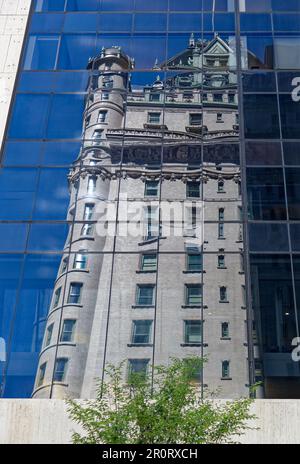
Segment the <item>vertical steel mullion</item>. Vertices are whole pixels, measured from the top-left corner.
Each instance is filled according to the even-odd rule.
[[[249,381],[250,387],[255,384],[255,369],[254,354],[253,331],[253,326],[254,316],[252,303],[250,262],[249,245],[248,214],[247,187],[247,176],[246,163],[245,142],[244,119],[243,97],[242,74],[242,57],[241,48],[242,44],[241,40],[239,0],[235,0],[235,30],[237,73],[239,108],[240,149],[241,181],[242,205],[243,242],[245,271],[245,293],[247,312],[247,334]]]

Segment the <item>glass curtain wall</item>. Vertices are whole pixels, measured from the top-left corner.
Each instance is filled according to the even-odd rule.
[[[274,397],[296,395],[299,372],[298,364],[291,361],[292,339],[298,335],[297,287],[299,242],[299,142],[298,125],[300,2],[296,1],[170,0],[35,0],[33,6],[1,158],[0,183],[0,239],[1,278],[0,335],[4,352],[0,358],[2,397],[30,397],[33,391],[46,397],[62,396],[67,388],[70,395],[88,397],[94,394],[91,376],[103,378],[104,366],[124,360],[124,376],[133,371],[145,370],[152,376],[153,364],[166,363],[171,356],[206,355],[208,360],[195,380],[201,392],[219,390],[222,397],[247,395],[251,384],[264,378],[264,395]],[[128,220],[123,211],[138,202],[142,211],[142,230],[123,233]],[[110,47],[118,47],[132,60],[120,70],[101,61]],[[118,233],[100,234],[97,221],[102,200],[116,207],[104,228]]]

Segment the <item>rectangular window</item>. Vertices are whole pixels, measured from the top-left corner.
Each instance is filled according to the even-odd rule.
[[[76,322],[76,320],[71,319],[67,319],[65,320],[64,320],[61,334],[60,341],[63,342],[72,342],[74,338],[74,333]]]
[[[63,382],[65,378],[66,374],[67,367],[68,363],[68,359],[66,358],[58,358],[56,361],[55,365],[54,374],[53,380],[56,382]]]
[[[221,337],[224,338],[229,338],[229,323],[227,322],[223,322],[221,325]]]
[[[46,347],[50,345],[52,337],[53,330],[54,324],[53,322],[52,324],[47,327],[46,333],[45,342],[44,346]]]
[[[187,197],[192,198],[200,198],[200,183],[198,182],[187,182]]]
[[[223,101],[223,94],[221,93],[217,93],[213,95],[213,99],[215,103],[216,102],[222,103]]]
[[[153,102],[159,102],[160,100],[160,93],[150,93],[149,98],[150,101]]]
[[[93,219],[94,205],[95,204],[87,204],[85,205],[84,214],[84,219],[85,221],[89,221]]]
[[[160,124],[161,113],[155,112],[151,112],[149,113],[148,114],[148,123],[153,124]]]
[[[68,266],[68,257],[65,257],[62,262],[61,269],[61,273],[63,273],[67,270]]]
[[[137,305],[142,306],[152,306],[154,301],[154,285],[138,285],[137,290]]]
[[[158,196],[159,186],[159,181],[146,181],[145,186],[145,197],[151,196],[156,197]]]
[[[147,359],[129,359],[128,374],[128,378],[130,381],[130,376],[135,374],[139,374],[143,376],[146,376],[147,374],[149,362],[151,360]]]
[[[184,342],[187,344],[200,344],[202,341],[202,325],[201,321],[189,320],[191,321],[184,321],[185,329],[185,338]]]
[[[229,93],[228,96],[228,102],[231,103],[235,103],[235,94],[233,93]]]
[[[81,235],[84,236],[91,236],[93,233],[94,225],[92,224],[84,224],[81,231]]]
[[[202,125],[202,113],[191,113],[189,117],[190,121],[190,125],[194,126],[195,125]]]
[[[220,287],[220,302],[226,302],[228,301],[227,288],[223,286],[224,287]]]
[[[224,238],[224,225],[223,223],[219,223],[218,226],[218,238]]]
[[[103,78],[103,87],[107,89],[111,89],[113,86],[113,79],[107,79]]]
[[[68,300],[68,304],[78,304],[80,303],[82,287],[82,285],[84,284],[75,282],[70,284]]]
[[[144,271],[156,271],[157,267],[157,255],[155,254],[149,254],[151,253],[142,255],[141,264],[141,270]]]
[[[193,306],[200,306],[202,303],[202,286],[198,284],[187,284],[186,287],[186,305]]]
[[[222,378],[229,378],[230,376],[230,362],[227,360],[226,360],[222,362]]]
[[[98,123],[104,123],[106,122],[107,112],[108,111],[103,111],[101,110],[98,115]]]
[[[218,268],[225,268],[225,255],[218,255]]]
[[[93,132],[92,139],[94,143],[94,144],[98,144],[99,142],[103,137],[103,130],[101,129],[97,129]]]
[[[24,70],[50,70],[55,68],[56,63],[59,40],[59,36],[52,36],[34,35],[29,38],[26,54],[24,66]]]
[[[223,114],[221,113],[217,113],[217,122],[223,122]]]
[[[102,101],[106,101],[109,100],[109,92],[103,92],[102,91],[101,96]]]
[[[159,222],[159,208],[157,207],[148,206],[145,211],[145,214],[146,238],[147,239],[157,238],[159,235],[159,229],[160,231]]]
[[[53,306],[53,308],[57,307],[59,303],[61,291],[61,287],[60,287],[56,289],[54,293]]]
[[[43,384],[45,376],[46,369],[47,365],[47,363],[44,363],[40,366],[39,371],[39,375],[37,385],[39,387]]]
[[[132,339],[132,343],[135,344],[147,344],[151,343],[151,334],[152,320],[135,320],[133,322]]]
[[[218,193],[223,193],[224,191],[224,182],[223,180],[219,180],[218,183]]]
[[[76,253],[74,259],[73,269],[83,270],[87,268],[87,260],[88,256],[86,253],[78,252],[80,253]]]
[[[94,193],[96,190],[96,188],[97,178],[93,176],[94,177],[89,177],[88,180],[87,193],[90,194]]]
[[[202,271],[202,255],[198,253],[199,254],[193,253],[188,253],[187,256],[187,270],[193,272],[198,272]]]

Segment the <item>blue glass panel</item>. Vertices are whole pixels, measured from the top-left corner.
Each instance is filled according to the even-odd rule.
[[[137,13],[135,16],[134,27],[135,31],[140,32],[149,32],[156,31],[160,32],[166,30],[167,22],[167,16],[161,13],[145,14],[141,14]]]
[[[63,11],[64,9],[65,4],[66,0],[35,0],[35,10],[36,12],[51,11]]]
[[[95,55],[96,51],[95,47],[96,43],[96,35],[63,35],[62,37],[59,57],[58,68],[61,69],[86,69],[88,62],[89,58]]]
[[[276,95],[246,95],[244,97],[244,113],[245,135],[246,138],[280,138],[279,122],[277,98]]]
[[[234,2],[226,0],[203,0],[203,10],[206,11],[234,11]]]
[[[36,185],[37,181],[37,169],[20,168],[14,169],[5,168],[0,170],[0,220],[28,220],[31,218]]]
[[[286,174],[286,181],[287,195],[289,215],[290,220],[300,220],[300,168],[286,168],[285,172]]]
[[[60,95],[58,94],[53,96],[53,98],[49,116],[47,131],[47,138],[80,138],[82,133],[82,121],[84,106],[84,102],[85,98],[84,95]]]
[[[250,251],[265,251],[278,252],[282,251],[289,252],[289,246],[287,224],[267,223],[257,224],[253,224],[249,223]]]
[[[202,15],[200,14],[170,14],[169,21],[169,30],[172,31],[189,31],[189,32],[202,30],[201,29],[202,25]]]
[[[282,165],[282,159],[281,146],[279,142],[260,142],[246,142],[246,160],[248,165],[260,165],[271,166]]]
[[[64,18],[64,14],[53,14],[42,13],[38,14],[34,14],[31,21],[30,30],[31,33],[47,33],[51,32],[53,33],[57,33],[61,32],[63,24]]]
[[[86,70],[86,72],[59,72],[55,73],[55,78],[54,89],[59,92],[84,92],[88,90],[89,78],[89,74]]]
[[[300,224],[290,224],[290,230],[291,238],[292,250],[298,252],[300,252]],[[300,301],[299,302],[300,304]]]
[[[271,10],[271,0],[245,0],[246,10],[247,11],[267,11]]]
[[[259,220],[271,220],[273,221],[286,219],[286,207],[283,172],[283,169],[277,168],[247,168],[247,187],[248,197],[249,215],[250,219]]]
[[[23,255],[0,255],[0,298],[1,302],[0,307],[0,338],[4,344],[4,350],[0,352],[0,386],[3,382],[3,372],[9,353],[9,341],[12,321],[14,316],[15,307],[19,282],[21,268],[23,259]],[[1,397],[1,390],[0,395]]]
[[[32,224],[30,230],[28,246],[28,251],[61,251],[63,250],[68,232],[68,224],[59,224],[49,223],[47,224]]]
[[[101,14],[99,24],[99,32],[130,32],[132,28],[132,14],[122,13],[124,14],[112,14],[106,13],[108,14]],[[118,45],[120,44],[115,44]]]
[[[279,100],[280,98],[280,106],[281,118],[282,132],[283,138],[296,138],[300,139],[300,106],[299,102],[293,100],[291,94],[286,94],[284,95],[280,95]]]
[[[147,2],[144,0],[135,0],[135,9],[138,10],[143,10],[160,11],[164,11],[168,9],[168,0],[151,0],[151,2]]]
[[[279,92],[289,92],[290,94],[294,91],[296,92],[297,98],[300,94],[300,90],[299,92],[300,84],[300,80],[299,71],[297,72],[279,72],[277,73],[278,79],[278,84]]]
[[[286,1],[280,0],[272,0],[272,8],[273,10],[282,11],[300,11],[300,4],[299,0],[290,0]]]
[[[45,129],[48,113],[50,97],[47,95],[30,95],[32,94],[25,95],[17,95],[15,101],[12,116],[9,129],[9,138],[42,138],[45,134]],[[28,117],[29,113],[31,117]]]
[[[16,312],[16,318],[14,322],[11,350],[8,367],[6,386],[4,394],[5,397],[30,397],[32,390],[38,362],[38,357],[42,342],[46,318],[50,303],[55,280],[61,257],[58,255],[37,255],[33,256],[29,255],[25,259],[24,272],[19,301]]]
[[[247,14],[241,14],[241,31],[259,31],[263,32],[267,31],[271,31],[272,27],[271,26],[271,15],[267,14],[249,14],[245,13]]]
[[[67,177],[68,173],[68,169],[60,169],[50,168],[48,169],[42,169],[40,173],[39,185],[37,190],[37,194],[33,218],[36,220],[63,220],[66,218],[66,214],[69,201],[69,194]]]
[[[81,146],[81,142],[49,142],[44,144],[44,151],[42,160],[42,164],[47,165],[53,165],[57,166],[62,165],[70,165],[78,156]]]
[[[271,373],[276,368],[279,370],[278,376],[282,370],[281,375],[293,375],[291,365],[296,363],[291,362],[290,355],[276,358],[276,353],[288,353],[292,350],[291,341],[297,335],[295,316],[295,307],[293,295],[293,289],[290,255],[266,255],[260,254],[251,256],[251,270],[253,285],[255,285],[256,290],[253,295],[253,306],[257,321],[261,330],[260,336],[262,337],[262,347],[265,352],[272,353],[273,366],[269,366]],[[268,369],[268,362],[264,367]]]
[[[67,0],[67,6],[66,10],[69,11],[95,11],[99,10],[99,7],[101,0]]]
[[[41,159],[41,152],[42,142],[23,142],[6,142],[4,152],[4,157],[3,161],[5,165],[35,165],[40,163]]]
[[[243,88],[244,92],[276,92],[276,81],[274,72],[266,72],[260,71],[258,72],[245,73],[242,75],[243,81]]]
[[[300,31],[300,15],[293,13],[295,14],[274,14],[273,16],[274,30],[277,31],[285,31],[289,32],[294,31]]]
[[[286,165],[295,165],[300,166],[300,143],[298,142],[284,142],[283,144],[284,160]]]
[[[147,36],[143,35],[141,36],[135,35],[132,40],[132,50],[131,56],[135,57],[136,63],[136,68],[153,69],[156,59],[158,60],[158,63],[163,63],[166,59],[166,37],[158,35],[149,35]],[[147,53],[144,51],[147,50]]]
[[[204,31],[216,31],[220,32],[227,31],[234,31],[235,27],[235,19],[234,14],[212,14],[204,13],[203,18],[203,27]]]
[[[133,10],[134,8],[134,0],[102,0],[101,5],[101,9],[104,11],[126,11]]]
[[[13,252],[18,251],[23,251],[25,250],[28,228],[27,224],[18,224],[12,223],[8,224],[4,223],[0,223],[0,251],[9,251]]]
[[[271,35],[266,35],[262,36],[248,34],[247,36],[241,36],[242,50],[242,67],[250,69],[272,69],[274,65],[273,39]]]
[[[89,14],[69,13],[65,15],[64,29],[63,27],[64,32],[74,32],[78,33],[87,32],[93,32],[97,31],[98,27],[98,20],[99,18],[97,14]]]
[[[34,93],[45,92],[51,92],[53,89],[55,73],[51,72],[23,72],[20,77],[18,85],[18,91],[30,92]]]
[[[278,36],[278,35],[274,37],[274,53],[275,67],[278,69],[287,69],[285,70],[294,69],[300,69],[300,37],[294,37],[292,36],[288,37]]]
[[[59,41],[59,37],[54,35],[36,35],[29,37],[27,48],[25,56],[24,68],[25,70],[54,69],[56,64],[57,54]]]
[[[188,2],[184,2],[181,0],[170,0],[170,10],[179,11],[201,11],[202,9],[202,0],[189,0]]]

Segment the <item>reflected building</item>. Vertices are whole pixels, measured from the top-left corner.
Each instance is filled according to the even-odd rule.
[[[219,396],[229,398],[249,394],[249,324],[246,304],[242,218],[242,197],[239,135],[238,91],[234,45],[216,35],[210,40],[199,40],[192,34],[185,50],[161,64],[156,62],[153,70],[158,76],[143,87],[136,85],[140,76],[134,70],[134,60],[126,55],[120,47],[103,48],[100,54],[90,60],[88,66],[92,73],[83,119],[84,138],[80,153],[69,174],[70,196],[68,219],[72,223],[52,296],[33,394],[33,398],[94,398],[98,379],[103,379],[105,366],[124,362],[124,380],[131,371],[146,371],[151,375],[153,365],[166,364],[172,357],[205,356],[208,360],[196,379],[203,394],[207,391],[217,391]],[[137,233],[122,233],[130,220],[123,214],[126,208],[133,208],[141,204],[142,226]],[[174,215],[170,221],[163,215],[166,208]],[[178,219],[175,209],[183,213]],[[111,206],[114,214],[106,215]]]

